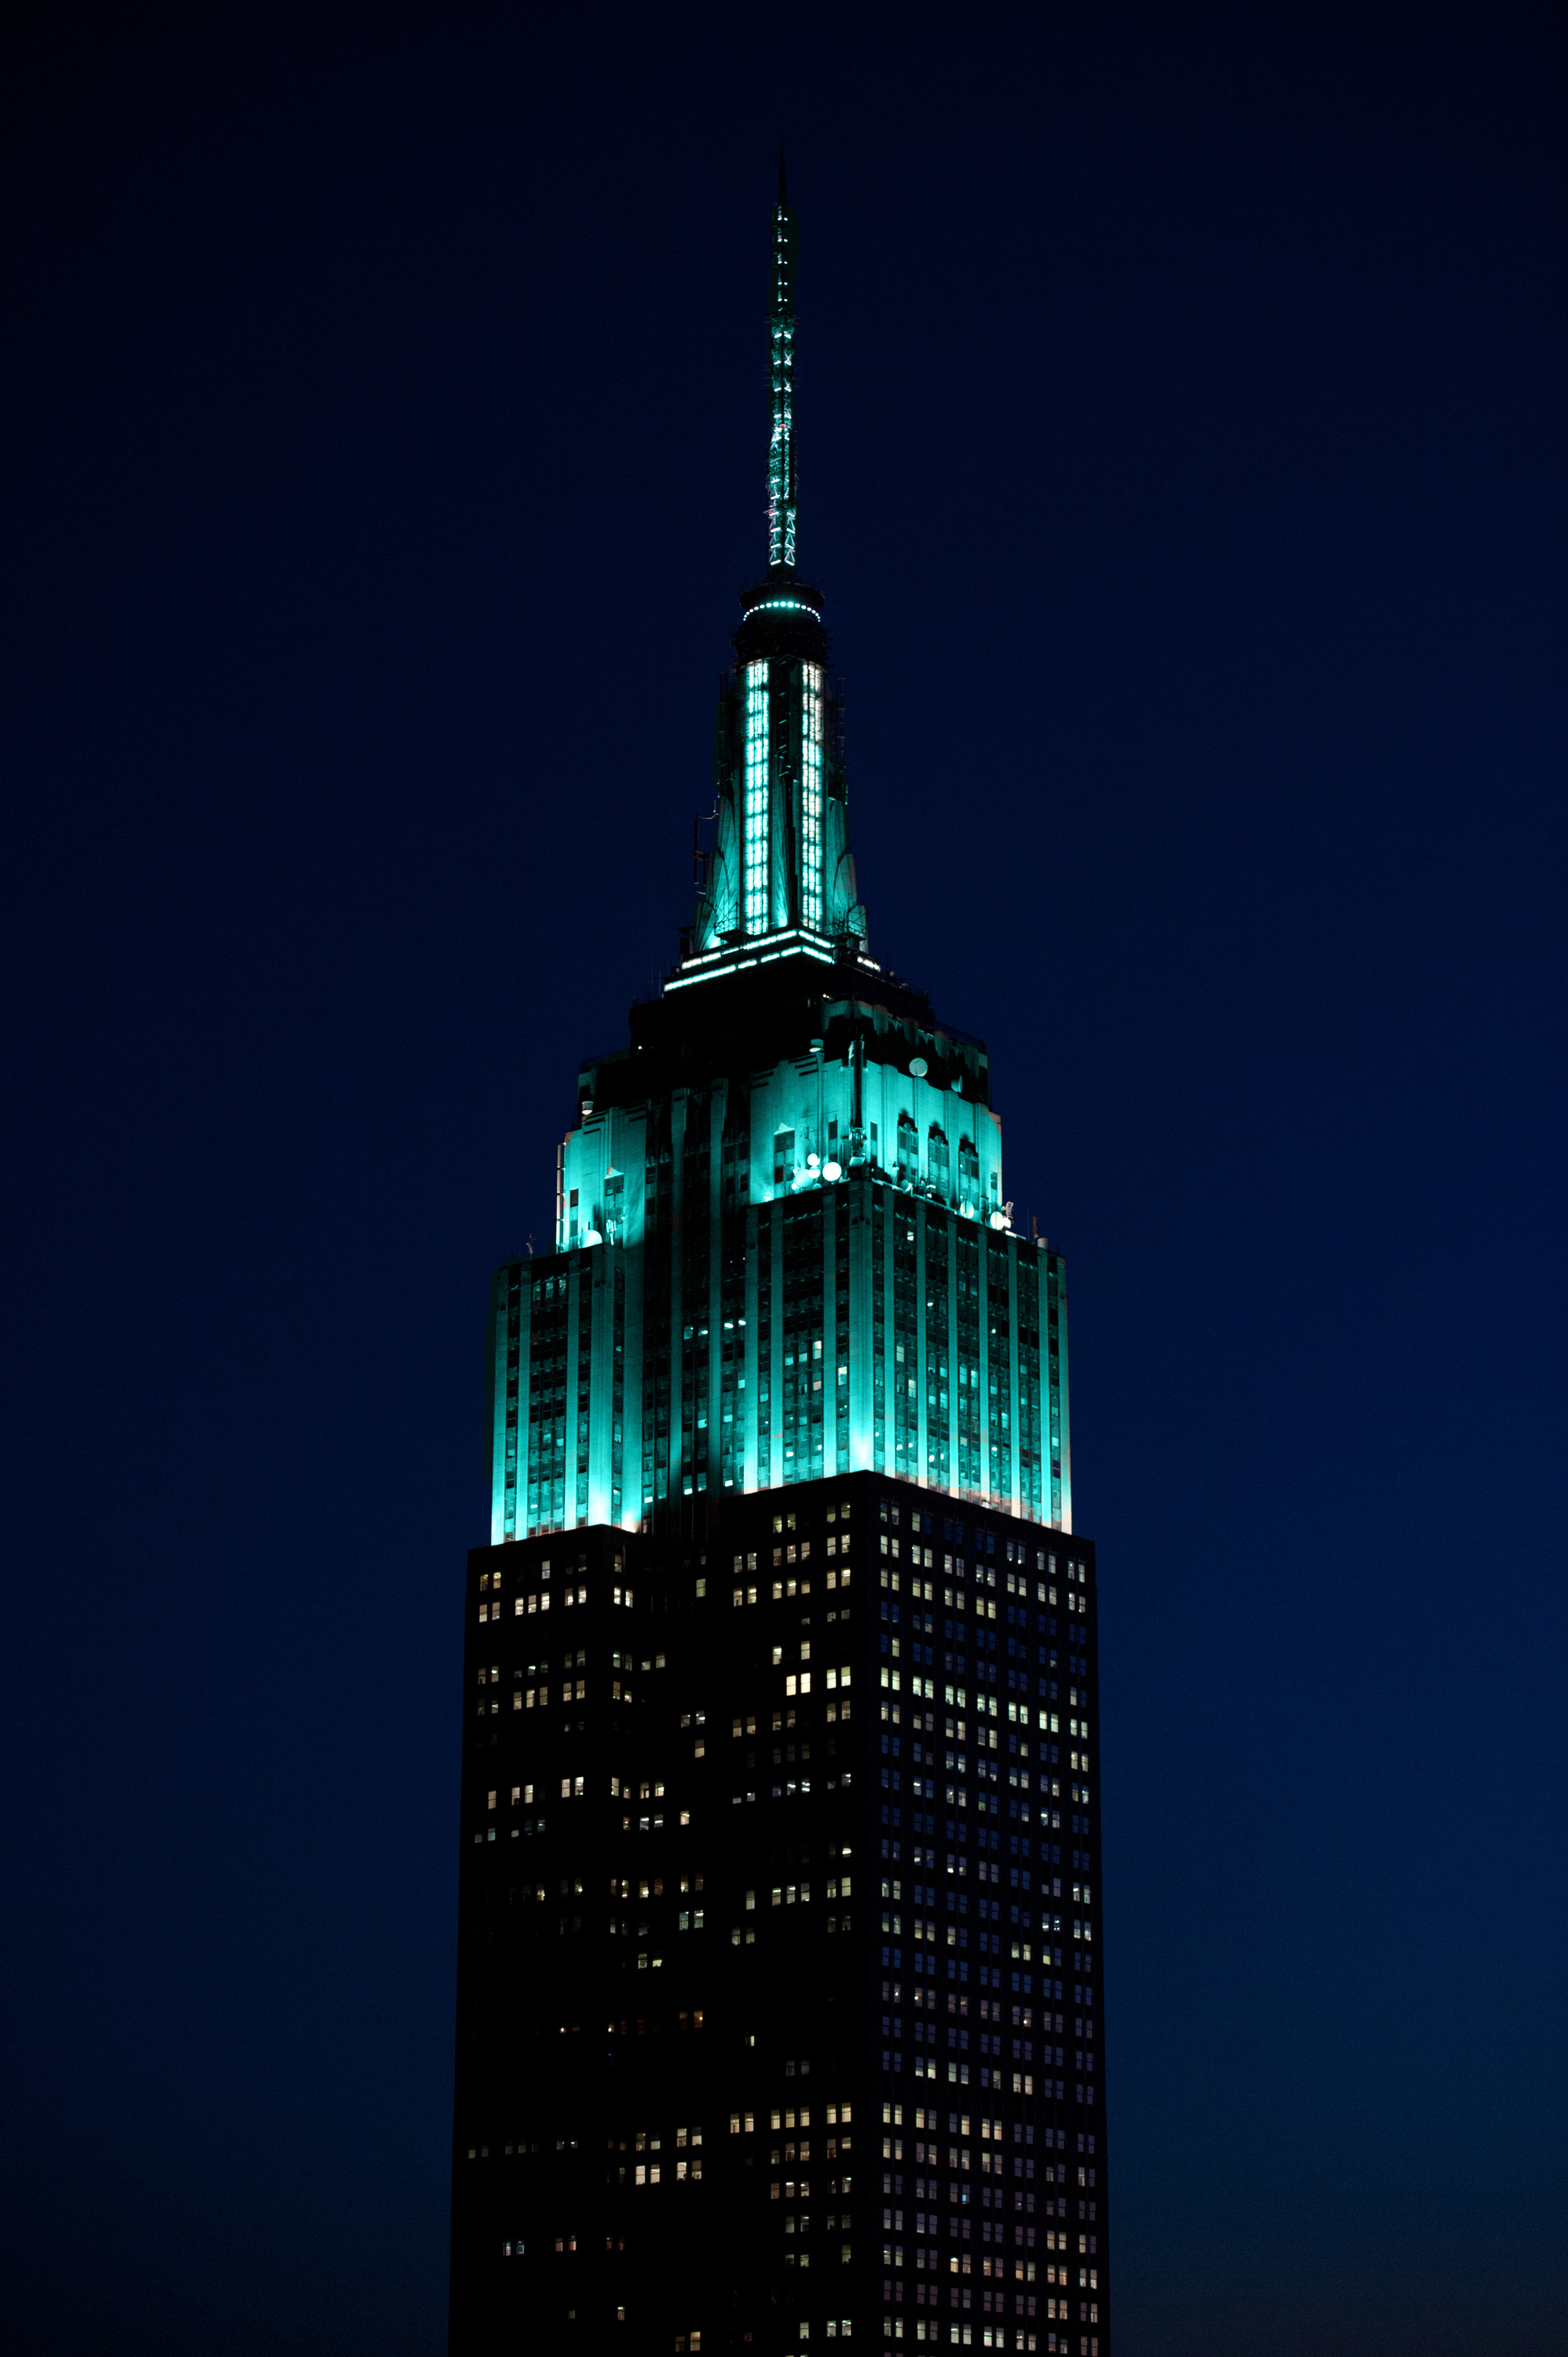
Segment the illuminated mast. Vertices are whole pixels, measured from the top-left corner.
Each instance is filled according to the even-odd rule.
[[[788,204],[785,163],[780,150],[779,201],[774,212],[774,244],[769,322],[771,388],[771,417],[768,479],[768,557],[771,574],[793,573],[796,563],[797,484],[793,427],[794,283],[797,238],[795,218]]]

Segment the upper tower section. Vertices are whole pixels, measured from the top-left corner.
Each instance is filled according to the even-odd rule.
[[[830,678],[821,592],[797,577],[798,484],[795,420],[797,228],[780,157],[779,200],[773,214],[768,308],[770,414],[768,458],[768,571],[741,595],[742,620],[734,637],[735,662],[722,682],[714,726],[713,851],[699,856],[698,896],[681,980],[791,948],[830,958],[863,951],[867,927],[857,897],[848,829],[841,687]]]

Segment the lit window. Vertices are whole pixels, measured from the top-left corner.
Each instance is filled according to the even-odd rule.
[[[822,671],[818,664],[802,664],[801,910],[803,924],[820,931],[822,925],[822,781],[823,750]]]
[[[766,931],[769,913],[769,846],[768,662],[761,660],[746,666],[745,772],[745,925],[748,934]]]

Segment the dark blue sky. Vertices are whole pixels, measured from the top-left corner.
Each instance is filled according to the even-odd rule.
[[[1101,1546],[1109,2079],[1122,2357],[1533,2357],[1568,2348],[1568,1610],[1564,1607],[1564,24],[1552,9],[14,14],[0,76],[5,199],[5,1760],[1,2188],[5,2345],[18,2352],[423,2356],[444,2346],[463,1550],[484,1536],[479,1340],[493,1263],[547,1229],[578,1057],[620,1037],[688,908],[693,812],[707,799],[713,686],[761,561],[768,215],[780,127],[799,215],[802,548],[847,674],[852,809],[874,947],[989,1039],[1012,1193],[1069,1256],[1079,1526]]]

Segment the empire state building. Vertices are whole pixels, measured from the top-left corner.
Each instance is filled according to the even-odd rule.
[[[797,227],[780,172],[769,263],[766,569],[745,592],[715,717],[712,816],[679,956],[656,999],[632,1007],[626,1046],[578,1070],[575,1119],[557,1152],[554,1251],[505,1263],[492,1277],[486,1371],[491,1448],[490,1540],[467,1558],[449,2342],[455,2355],[529,2349],[813,2357],[837,2341],[1111,2357],[1102,2007],[1095,1555],[1072,1522],[1066,1266],[1043,1239],[1015,1232],[985,1047],[874,956],[851,844],[841,703],[819,594],[799,569],[795,393]]]

